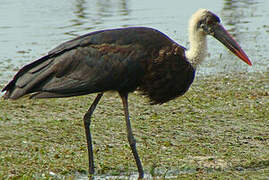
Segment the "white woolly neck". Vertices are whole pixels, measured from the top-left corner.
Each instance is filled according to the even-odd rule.
[[[203,63],[202,62],[205,58],[207,54],[207,44],[206,35],[202,30],[197,28],[197,25],[202,16],[205,15],[206,11],[207,12],[209,11],[205,9],[200,9],[194,14],[192,16],[189,22],[189,38],[190,46],[189,50],[186,51],[186,57],[188,60],[192,65],[195,69],[199,64]]]

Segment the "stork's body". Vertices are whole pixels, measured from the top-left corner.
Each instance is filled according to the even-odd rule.
[[[99,31],[87,34],[62,44],[51,51],[47,55],[32,63],[25,66],[17,73],[13,79],[2,91],[6,91],[4,98],[15,99],[31,93],[33,98],[49,98],[66,97],[82,95],[94,93],[98,93],[97,97],[84,117],[85,129],[88,147],[89,159],[89,170],[92,175],[94,172],[93,155],[90,128],[91,116],[103,93],[111,90],[119,92],[123,102],[127,131],[128,140],[138,168],[140,178],[143,178],[143,168],[136,150],[135,143],[129,118],[127,98],[129,93],[137,89],[147,96],[148,96],[152,104],[163,103],[182,95],[187,91],[193,81],[195,73],[195,69],[202,61],[206,55],[206,35],[211,35],[215,37],[225,45],[240,58],[249,64],[252,64],[236,42],[231,38],[220,24],[219,18],[215,15],[207,10],[199,10],[193,16],[190,21],[189,32],[190,38],[190,49],[188,50],[178,44],[159,31],[150,28],[140,27],[127,28]]]
[[[77,38],[61,45],[48,53],[48,55],[24,67],[7,87],[9,91],[5,96],[12,99],[16,99],[28,93],[37,92],[32,96],[36,98],[61,97],[65,97],[81,95],[112,90],[122,93],[128,93],[134,91],[137,87],[150,97],[152,103],[162,103],[185,93],[187,90],[194,78],[194,69],[186,59],[184,53],[185,49],[177,44],[159,31],[150,28],[140,27],[135,27],[94,32]],[[172,88],[175,92],[171,93]]]

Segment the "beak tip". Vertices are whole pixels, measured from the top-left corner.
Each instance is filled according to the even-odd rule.
[[[248,58],[247,60],[243,60],[250,66],[252,66],[252,64],[250,60]]]
[[[249,66],[252,66],[252,62],[247,58],[243,59]],[[246,57],[247,57],[247,56],[246,55]]]
[[[235,50],[235,55],[237,56],[246,63],[250,66],[252,66],[252,64],[250,60],[243,50],[241,49],[239,45],[238,44],[239,51],[237,50]]]
[[[252,62],[247,58],[239,58],[241,59],[250,66],[252,66]]]

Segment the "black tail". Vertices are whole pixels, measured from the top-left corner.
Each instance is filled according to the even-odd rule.
[[[53,59],[47,56],[45,56],[25,66],[21,69],[19,71],[14,77],[13,80],[8,83],[2,90],[2,92],[6,91],[6,92],[3,97],[5,99],[17,99],[23,96],[32,92],[34,92],[34,88],[38,86],[43,80],[47,78],[53,73],[53,69],[49,68]]]

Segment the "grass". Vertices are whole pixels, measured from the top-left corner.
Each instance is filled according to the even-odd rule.
[[[165,104],[152,106],[148,105],[148,101],[137,92],[130,94],[129,101],[131,119],[139,153],[146,173],[161,177],[188,179],[269,179],[269,73],[250,73],[246,74],[220,75],[216,77],[198,77],[190,89],[184,96]],[[0,178],[7,179],[74,179],[78,172],[84,174],[88,171],[88,159],[82,118],[96,95],[90,95],[72,98],[43,100],[31,100],[23,98],[16,101],[0,100]],[[91,128],[93,137],[96,173],[100,175],[129,175],[137,171],[127,140],[121,101],[116,94],[109,93],[102,99],[95,112]]]

